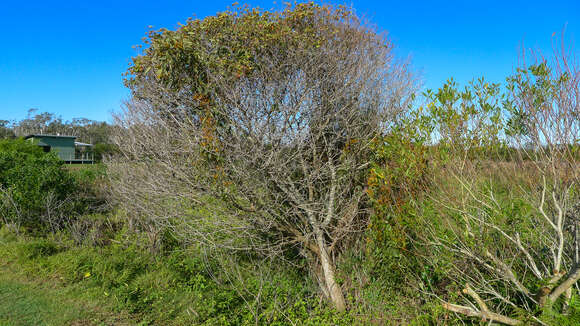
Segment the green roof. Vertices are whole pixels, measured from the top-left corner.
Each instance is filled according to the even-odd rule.
[[[78,138],[76,136],[58,135],[39,134],[38,134],[32,134],[25,136],[25,139],[32,138],[76,138],[74,139]]]

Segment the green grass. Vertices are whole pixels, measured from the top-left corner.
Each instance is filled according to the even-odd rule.
[[[24,277],[18,271],[14,271],[9,265],[1,265],[0,270],[0,326],[51,325],[129,325],[127,315],[118,314],[108,311],[98,302],[87,300],[84,296],[81,288],[64,286],[55,280],[46,279],[42,280],[35,280]]]
[[[214,255],[204,256],[196,247],[180,248],[153,255],[148,249],[137,246],[143,239],[122,239],[121,235],[109,244],[101,247],[71,245],[70,241],[61,242],[55,239],[17,236],[0,229],[0,325],[213,325],[355,325],[355,316],[348,313],[339,314],[326,305],[304,275],[274,263],[254,267],[251,257],[228,257],[219,262]],[[229,273],[225,266],[239,266],[239,274]]]
[[[9,279],[5,274],[0,277],[0,304],[0,325],[60,325],[69,323],[78,318],[83,318],[84,313],[80,307],[76,304],[71,302],[64,304],[59,301],[54,301],[55,297],[59,297],[60,293],[56,290],[46,289],[36,286],[19,282]]]
[[[5,232],[0,232],[0,326],[49,325],[133,325],[137,324],[129,314],[113,309],[112,303],[95,296],[95,290],[82,283],[65,282],[62,276],[46,266],[46,257],[54,255],[61,248],[53,246],[52,242],[47,240],[27,241],[16,237]]]
[[[100,171],[104,168],[104,164],[102,163],[95,163],[93,164],[66,164],[64,165],[68,170],[73,171],[83,170],[94,171]]]

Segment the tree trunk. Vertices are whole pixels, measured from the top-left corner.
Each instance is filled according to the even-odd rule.
[[[343,312],[346,308],[345,300],[340,286],[336,283],[334,273],[334,267],[332,262],[328,254],[327,247],[325,244],[324,238],[321,230],[316,230],[316,240],[320,250],[320,260],[324,275],[324,281],[326,285],[331,300],[337,310]]]

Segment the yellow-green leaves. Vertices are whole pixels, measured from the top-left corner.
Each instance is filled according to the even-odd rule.
[[[146,47],[144,54],[134,57],[127,73],[126,85],[134,89],[137,80],[154,77],[176,90],[186,87],[199,86],[203,89],[211,84],[203,72],[207,69],[220,72],[226,77],[246,75],[258,69],[255,59],[274,51],[284,51],[284,48],[321,48],[327,40],[325,36],[338,33],[338,22],[356,19],[351,10],[343,6],[335,7],[318,5],[311,2],[299,4],[288,4],[283,11],[270,11],[234,4],[232,9],[202,19],[190,19],[175,31],[164,29],[150,31],[144,42]]]

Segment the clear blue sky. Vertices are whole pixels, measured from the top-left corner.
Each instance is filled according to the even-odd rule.
[[[185,0],[49,1],[3,0],[0,5],[0,119],[22,119],[29,108],[56,113],[64,118],[83,117],[99,120],[109,120],[110,112],[118,109],[128,94],[122,83],[122,75],[136,51],[131,47],[141,43],[148,26],[173,28],[191,16],[202,18],[225,9],[234,0]],[[461,84],[482,75],[493,81],[502,81],[513,70],[521,44],[550,52],[552,33],[559,33],[567,23],[566,38],[575,43],[580,35],[580,0],[554,1],[369,1],[345,2],[353,5],[358,13],[370,18],[381,30],[387,30],[397,46],[399,55],[411,57],[414,68],[420,72],[425,87],[436,88],[452,75]],[[272,1],[250,0],[238,2],[266,8],[281,7]],[[575,44],[576,53],[580,45]]]

